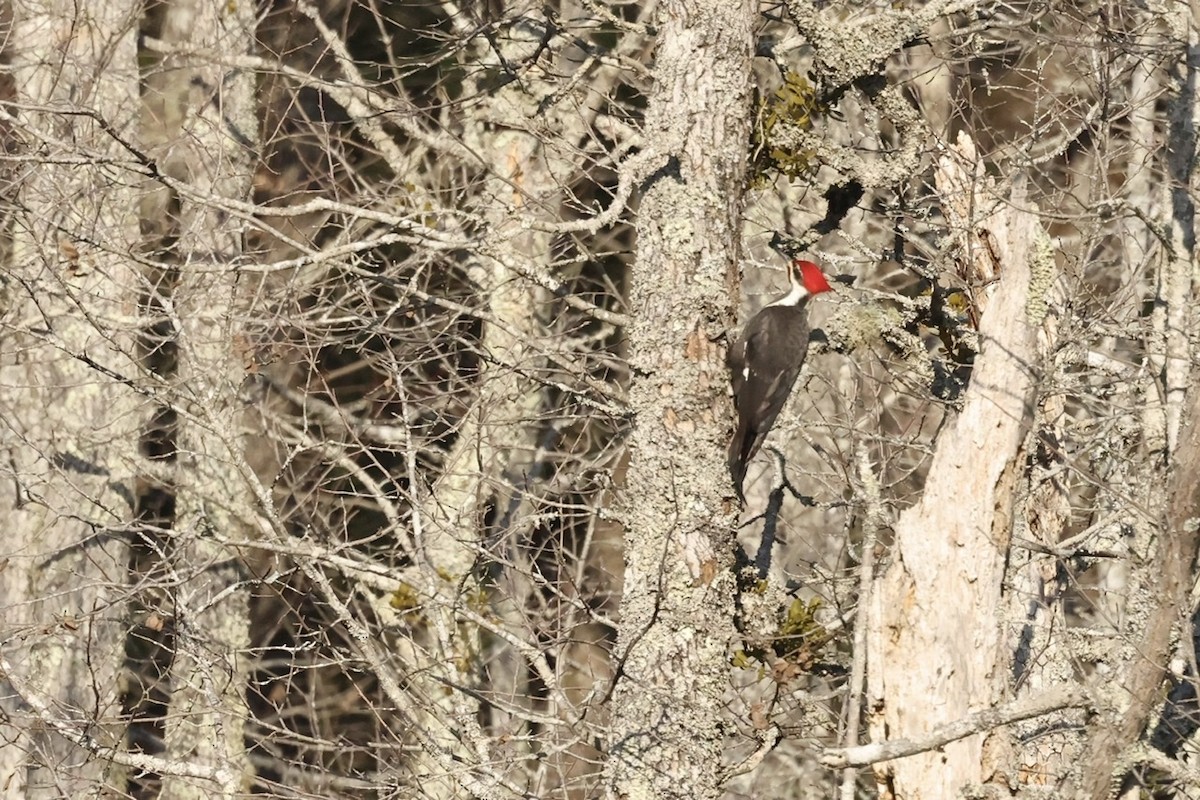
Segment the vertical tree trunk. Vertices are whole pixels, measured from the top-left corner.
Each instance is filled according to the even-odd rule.
[[[1053,256],[1034,246],[1045,237],[1033,213],[1021,210],[1023,196],[1006,205],[984,183],[972,143],[963,135],[951,155],[942,156],[937,187],[954,230],[979,232],[962,242],[965,270],[982,290],[985,275],[999,276],[986,300],[979,293],[981,346],[961,410],[940,436],[921,500],[901,515],[895,529],[895,557],[873,597],[868,648],[870,706],[880,710],[889,739],[921,739],[937,727],[987,708],[1001,697],[1008,675],[1006,654],[1002,653],[1001,594],[1015,492],[1023,465],[1019,455],[1032,415],[1036,334],[1045,312],[1045,295],[1054,271]],[[887,765],[897,798],[923,800],[957,796],[963,787],[983,782],[983,735],[975,735]]]
[[[733,316],[749,117],[752,4],[742,1],[674,0],[662,6],[654,81],[644,134],[659,168],[647,181],[638,219],[638,257],[631,283],[630,361],[633,374],[629,396],[636,418],[624,497],[626,570],[617,651],[620,677],[613,699],[609,783],[619,796],[717,798],[723,746],[722,727],[733,610],[733,509],[723,455],[730,413],[722,348],[711,339],[728,328]]]
[[[139,235],[130,185],[113,163],[130,158],[112,134],[129,139],[137,118],[136,21],[142,6],[110,0],[89,4],[85,16],[76,2],[13,2],[11,35],[5,37],[18,96],[0,111],[10,156],[27,157],[6,168],[4,236],[11,236],[10,257],[0,270],[0,472],[6,490],[0,493],[0,743],[0,784],[11,797],[89,797],[102,793],[107,764],[79,746],[86,734],[95,745],[116,746],[122,740],[116,679],[122,656],[121,598],[127,554],[122,531],[131,520],[131,485],[140,407],[125,381],[133,378],[131,326],[137,284],[129,257]]]
[[[164,54],[147,77],[147,139],[165,174],[175,181],[159,221],[172,242],[163,252],[175,269],[166,306],[176,328],[178,357],[174,403],[178,412],[176,492],[177,512],[169,556],[181,581],[174,594],[175,652],[171,670],[171,694],[166,736],[167,757],[214,770],[216,786],[164,775],[163,794],[170,798],[231,797],[243,790],[250,769],[244,751],[248,665],[248,576],[241,552],[225,543],[252,538],[246,521],[256,505],[244,454],[245,404],[240,394],[245,374],[245,319],[257,286],[238,272],[246,226],[241,215],[222,207],[224,201],[248,201],[255,162],[251,144],[257,131],[253,75],[222,64],[220,56],[238,57],[252,48],[255,5],[182,0],[166,7],[157,49]]]
[[[480,367],[479,392],[463,420],[442,472],[419,511],[424,523],[418,569],[424,570],[428,586],[449,580],[456,590],[479,591],[473,571],[480,552],[495,551],[501,564],[518,559],[516,545],[530,526],[527,496],[540,427],[539,413],[545,400],[545,386],[537,380],[540,359],[536,354],[547,338],[540,310],[546,302],[546,292],[511,269],[516,260],[530,260],[544,271],[551,256],[550,235],[533,231],[502,239],[491,254],[476,256],[470,270],[488,309],[480,346],[485,356]],[[443,692],[437,679],[444,674],[452,683],[499,696],[504,703],[488,710],[493,726],[509,730],[502,709],[530,702],[525,660],[518,655],[498,669],[491,654],[482,653],[482,629],[456,619],[458,598],[430,606],[428,613],[442,618],[427,628],[439,636],[418,649],[398,642],[407,664],[426,728],[445,752],[454,752],[466,734],[478,755],[486,740],[481,731],[450,728],[438,720],[477,718],[481,705],[467,692]],[[559,205],[559,190],[546,167],[544,148],[535,137],[520,131],[521,121],[536,113],[531,94],[516,83],[489,93],[488,112],[468,121],[464,140],[492,165],[483,194],[491,201],[483,214],[490,229],[509,233],[531,209]],[[455,797],[463,788],[441,776],[445,769],[427,751],[414,761],[423,791],[431,797]],[[493,592],[496,612],[511,621],[521,617],[512,600],[528,592],[512,567],[505,568],[501,591]],[[489,48],[481,48],[484,59],[500,57]]]
[[[1123,775],[1113,769],[1123,751],[1145,735],[1146,727],[1159,703],[1172,649],[1178,647],[1190,668],[1185,680],[1195,681],[1195,657],[1186,644],[1196,633],[1184,627],[1180,635],[1185,644],[1176,644],[1177,626],[1193,613],[1196,561],[1200,548],[1200,394],[1192,352],[1200,326],[1200,316],[1196,310],[1195,203],[1200,177],[1196,162],[1196,124],[1200,114],[1200,100],[1196,87],[1200,63],[1200,22],[1193,10],[1183,7],[1163,15],[1172,43],[1177,43],[1181,53],[1179,72],[1162,76],[1169,88],[1164,179],[1161,183],[1159,219],[1165,219],[1163,229],[1172,246],[1161,253],[1153,318],[1153,338],[1149,350],[1155,378],[1154,390],[1162,395],[1149,398],[1146,405],[1157,412],[1152,419],[1161,418],[1156,443],[1167,450],[1169,475],[1166,485],[1153,486],[1158,503],[1144,507],[1163,510],[1161,517],[1148,519],[1154,550],[1138,594],[1152,599],[1144,626],[1115,680],[1111,681],[1119,716],[1104,718],[1104,724],[1095,728],[1082,774],[1087,797],[1104,798],[1112,795]],[[1155,132],[1152,122],[1147,125],[1151,137]]]

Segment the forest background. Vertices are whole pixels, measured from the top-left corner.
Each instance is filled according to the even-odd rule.
[[[1197,359],[1196,142],[1200,7],[1184,2],[928,0],[420,1],[5,0],[0,16],[0,789],[12,798],[800,798],[1199,797],[1196,617],[1200,508],[1200,392],[1189,392]],[[813,343],[793,399],[748,475],[746,508],[738,506],[723,460],[734,417],[723,353],[735,326],[786,286],[781,253],[819,260],[837,288],[812,303]]]

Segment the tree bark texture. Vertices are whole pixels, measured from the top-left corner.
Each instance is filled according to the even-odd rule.
[[[419,558],[408,572],[415,585],[436,586],[451,581],[453,593],[479,591],[476,576],[470,575],[480,553],[495,550],[514,562],[531,525],[528,504],[546,389],[537,376],[545,371],[538,353],[548,343],[542,311],[548,293],[510,268],[515,260],[528,259],[544,271],[552,253],[550,235],[529,229],[517,234],[521,217],[536,209],[558,207],[560,190],[547,167],[548,151],[537,137],[522,130],[523,122],[537,114],[534,94],[517,82],[498,90],[485,90],[477,84],[478,74],[469,77],[470,92],[487,96],[487,111],[467,120],[463,140],[491,166],[484,181],[482,214],[498,243],[473,261],[470,272],[488,309],[479,348],[486,356],[480,367],[478,394],[461,421],[458,435],[439,476],[418,510],[422,523]],[[442,691],[439,678],[502,698],[506,707],[520,707],[530,693],[524,659],[515,650],[507,652],[506,670],[486,665],[482,629],[455,618],[459,600],[430,605],[428,613],[440,617],[427,626],[427,636],[411,632],[396,642],[426,726],[444,752],[467,751],[462,742],[467,739],[472,758],[490,760],[490,745],[477,725],[460,730],[438,721],[478,719],[481,708],[470,693]],[[458,796],[463,787],[443,776],[444,769],[431,752],[421,751],[412,761],[422,789],[430,798]],[[518,628],[524,603],[512,603],[522,594],[508,566],[499,581],[503,589],[492,594],[495,611]],[[507,58],[517,63],[535,43],[515,37],[498,51],[479,43],[481,64]],[[515,725],[495,707],[489,711],[496,725]],[[489,527],[483,524],[488,506],[495,507],[495,520]],[[466,24],[466,17],[455,17],[456,24]]]
[[[728,682],[733,594],[734,511],[723,456],[731,412],[722,348],[712,340],[732,322],[749,116],[752,4],[739,0],[714,3],[691,0],[662,4],[654,85],[650,95],[645,136],[658,168],[647,178],[638,214],[638,258],[631,281],[630,404],[636,415],[624,501],[626,569],[617,652],[619,681],[614,697],[608,784],[620,797],[709,798],[720,796],[723,698]]]
[[[921,738],[937,727],[988,707],[1002,695],[1007,675],[1000,618],[1002,582],[1011,532],[1013,495],[1022,466],[1021,451],[1035,395],[1036,332],[1042,321],[1053,265],[1053,257],[1040,256],[1033,244],[1044,236],[1034,214],[1019,209],[1021,197],[1010,205],[986,190],[972,144],[964,139],[939,165],[938,190],[948,217],[963,232],[963,272],[982,281],[974,299],[981,311],[980,348],[960,413],[946,426],[937,445],[921,500],[901,515],[895,530],[895,558],[872,597],[869,651],[871,707],[878,709],[887,738]],[[963,787],[983,781],[983,735],[973,736],[889,764],[885,769],[897,797],[912,800],[957,796]],[[991,274],[997,278],[986,291],[981,284]]]
[[[1183,412],[1180,445],[1173,458],[1166,513],[1166,524],[1159,535],[1154,560],[1154,571],[1161,576],[1156,605],[1141,637],[1137,651],[1141,655],[1127,670],[1121,681],[1122,693],[1130,703],[1118,716],[1103,714],[1086,763],[1084,797],[1103,800],[1114,794],[1123,770],[1115,770],[1123,750],[1140,739],[1152,711],[1161,699],[1160,689],[1167,675],[1173,632],[1188,612],[1186,604],[1194,582],[1194,568],[1200,545],[1200,393],[1193,390]],[[1192,386],[1197,377],[1193,367]]]
[[[1133,652],[1137,655],[1126,664],[1114,685],[1120,690],[1116,700],[1129,703],[1116,714],[1103,714],[1091,741],[1084,775],[1084,796],[1099,800],[1116,794],[1124,768],[1114,768],[1123,752],[1143,737],[1153,710],[1158,706],[1173,647],[1179,647],[1193,670],[1184,680],[1194,680],[1194,653],[1174,640],[1179,625],[1194,611],[1196,562],[1200,549],[1200,395],[1194,351],[1200,321],[1194,300],[1200,275],[1196,270],[1195,205],[1200,174],[1196,166],[1196,123],[1200,116],[1200,97],[1196,92],[1196,79],[1200,66],[1200,21],[1193,8],[1181,8],[1164,18],[1181,50],[1180,71],[1169,77],[1169,114],[1166,180],[1161,181],[1161,206],[1171,210],[1164,228],[1173,245],[1162,255],[1154,314],[1159,341],[1154,366],[1162,381],[1162,404],[1169,473],[1164,514],[1155,533],[1153,559],[1149,571],[1153,606]],[[1181,634],[1185,642],[1196,634],[1184,625]]]
[[[137,397],[124,383],[137,375],[131,360],[135,281],[129,256],[138,235],[132,192],[109,161],[129,158],[114,136],[128,137],[137,120],[138,94],[135,36],[140,5],[101,0],[80,17],[77,3],[52,1],[13,3],[6,45],[17,95],[0,110],[10,162],[5,168],[4,237],[12,237],[0,280],[0,474],[7,488],[2,497],[3,540],[0,544],[0,782],[10,797],[90,797],[102,794],[108,765],[78,745],[114,746],[122,739],[116,680],[122,657],[120,588],[125,581],[127,553],[122,536],[132,517],[131,477],[140,410]]]
[[[257,291],[253,281],[238,274],[247,224],[229,205],[248,201],[255,162],[249,139],[258,130],[253,75],[223,65],[249,52],[254,40],[255,9],[251,3],[214,4],[200,0],[184,0],[165,6],[158,48],[166,53],[148,70],[144,132],[147,148],[169,180],[159,191],[160,206],[145,205],[147,231],[161,225],[169,243],[160,251],[168,267],[159,302],[174,323],[178,356],[173,399],[179,418],[176,467],[177,514],[166,557],[181,580],[172,597],[175,632],[170,707],[165,730],[167,757],[208,768],[217,779],[210,782],[177,775],[164,776],[163,795],[177,798],[232,797],[246,787],[250,770],[245,754],[246,691],[249,675],[248,584],[242,552],[222,542],[247,540],[256,502],[245,458],[246,403],[240,395],[245,374],[247,308]]]

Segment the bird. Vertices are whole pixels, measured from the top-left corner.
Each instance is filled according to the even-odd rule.
[[[807,317],[807,304],[811,297],[832,289],[817,263],[798,259],[791,262],[788,272],[791,291],[767,305],[751,318],[727,353],[727,364],[730,369],[734,403],[738,418],[737,429],[728,447],[728,469],[739,499],[745,504],[743,485],[749,462],[758,451],[787,400],[807,354],[810,332]]]

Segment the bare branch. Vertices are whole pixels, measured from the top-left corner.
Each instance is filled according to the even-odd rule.
[[[973,713],[956,721],[940,726],[919,739],[898,739],[884,742],[840,748],[828,748],[822,752],[821,761],[825,766],[836,769],[861,767],[936,750],[952,742],[1020,721],[1034,718],[1067,708],[1085,708],[1091,705],[1091,699],[1083,692],[1072,689],[1062,689],[1037,698],[1027,699],[1006,706]]]

